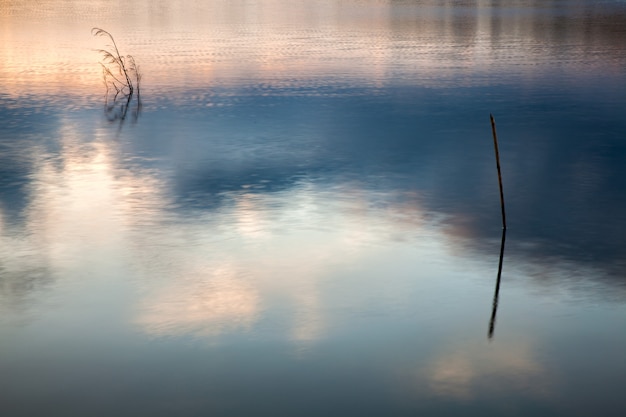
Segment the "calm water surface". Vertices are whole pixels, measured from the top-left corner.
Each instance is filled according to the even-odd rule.
[[[535,0],[386,1],[382,0],[120,1],[0,1],[0,413],[4,416],[468,416],[621,416],[626,408],[626,5],[625,1]],[[125,120],[104,113],[105,93],[98,50],[107,40],[90,36],[94,25],[112,32],[122,53],[134,55],[142,73],[141,108],[134,96]],[[495,292],[502,238],[499,195],[489,117],[492,112],[497,121],[508,224],[500,284]]]

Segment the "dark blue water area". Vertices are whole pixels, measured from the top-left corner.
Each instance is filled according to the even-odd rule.
[[[18,361],[7,370],[20,369],[19,373],[12,374],[11,403],[20,405],[7,408],[16,416],[39,415],[52,407],[58,415],[77,416],[88,414],[96,416],[119,415],[201,415],[209,411],[213,415],[314,416],[331,414],[375,416],[383,415],[406,416],[424,413],[431,415],[526,415],[585,416],[600,412],[608,416],[620,416],[622,399],[618,396],[623,375],[605,369],[598,378],[596,354],[583,353],[584,349],[563,348],[564,357],[550,356],[551,369],[568,369],[558,394],[536,395],[544,381],[529,379],[528,385],[512,386],[506,376],[486,374],[475,382],[472,398],[442,398],[431,393],[432,387],[423,381],[412,381],[410,372],[418,373],[428,370],[428,360],[436,355],[432,340],[426,340],[419,330],[402,334],[383,330],[375,337],[360,337],[354,331],[317,347],[313,355],[297,358],[281,343],[251,342],[229,338],[216,347],[182,345],[180,340],[148,344],[138,343],[105,342],[102,349],[91,342],[82,343],[75,340],[72,351],[57,351],[55,346],[48,346],[47,360],[36,367]],[[414,363],[406,363],[406,357],[413,357]],[[571,360],[578,360],[579,366],[572,366]],[[604,350],[602,346],[592,345],[595,350]],[[22,355],[28,359],[29,348]],[[569,357],[574,351],[578,357]]]
[[[25,98],[20,100],[4,97],[0,93],[0,204],[8,217],[19,216],[28,204],[28,188],[34,167],[32,157],[32,151],[42,144],[56,154],[59,150],[58,137],[46,133],[57,131],[60,124],[59,119],[62,109],[52,106],[47,106],[33,98]]]

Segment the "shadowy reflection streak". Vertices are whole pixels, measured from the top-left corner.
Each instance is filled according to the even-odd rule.
[[[495,327],[497,310],[498,306],[499,294],[503,261],[506,236],[506,231],[505,227],[502,231],[501,245],[500,250],[499,263],[495,290],[493,302],[492,312],[490,320],[488,338],[493,338]]]

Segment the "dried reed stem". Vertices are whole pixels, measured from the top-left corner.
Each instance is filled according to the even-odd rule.
[[[497,166],[498,179],[499,183],[500,196],[501,208],[502,219],[503,229],[507,228],[506,222],[505,207],[504,201],[502,180],[500,164],[499,152],[495,121],[493,116],[491,113],[490,116],[491,123],[494,142],[495,153]]]

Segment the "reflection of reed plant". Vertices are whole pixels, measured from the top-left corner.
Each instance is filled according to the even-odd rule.
[[[105,107],[105,113],[110,120],[124,120],[135,92],[137,93],[137,106],[133,113],[135,120],[138,116],[141,108],[140,89],[141,74],[133,56],[129,55],[124,56],[120,54],[119,50],[113,37],[110,33],[100,28],[93,27],[92,32],[92,36],[103,36],[108,38],[111,42],[107,49],[99,49],[98,52],[104,57],[100,63],[103,70],[103,78],[106,86]]]

